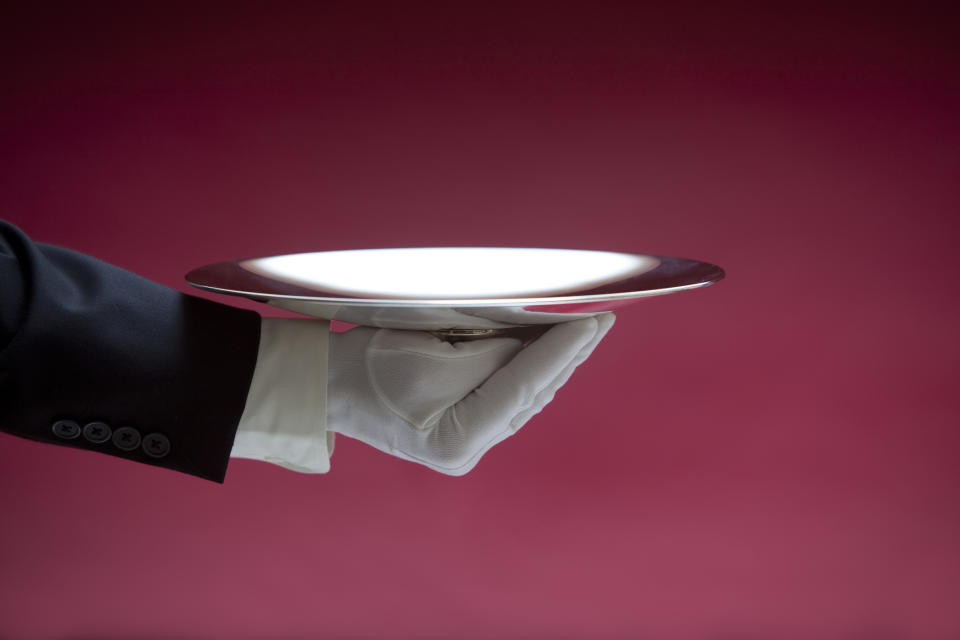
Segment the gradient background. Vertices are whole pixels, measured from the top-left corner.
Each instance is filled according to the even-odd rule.
[[[184,291],[187,270],[216,260],[309,250],[418,245],[530,245],[674,254],[714,262],[728,269],[728,279],[709,289],[643,301],[621,312],[616,328],[546,410],[461,480],[442,476],[341,438],[330,475],[311,478],[250,461],[233,462],[224,486],[121,460],[0,435],[0,636],[7,638],[957,638],[960,634],[960,447],[958,244],[960,192],[960,29],[949,4],[751,6],[747,4],[368,3],[156,4],[151,8],[65,3],[2,13],[1,213],[38,240],[73,247]]]

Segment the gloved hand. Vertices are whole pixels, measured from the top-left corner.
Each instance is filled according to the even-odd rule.
[[[513,434],[548,403],[578,365],[586,359],[613,324],[614,316],[610,313],[555,325],[526,347],[517,338],[497,337],[451,344],[428,333],[357,327],[344,333],[330,335],[327,429],[352,437],[399,458],[419,463],[447,475],[465,475],[491,447]]]

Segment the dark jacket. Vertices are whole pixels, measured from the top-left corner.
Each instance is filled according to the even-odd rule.
[[[67,249],[33,242],[13,225],[0,220],[0,430],[34,440],[101,452],[222,482],[257,358],[260,324],[258,314],[179,293],[114,266]]]

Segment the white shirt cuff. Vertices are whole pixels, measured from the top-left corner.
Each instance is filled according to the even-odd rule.
[[[330,468],[329,460],[334,448],[334,433],[326,430],[327,366],[330,324],[325,320],[262,318],[258,357],[246,402],[230,457],[265,461],[302,473],[326,473]]]

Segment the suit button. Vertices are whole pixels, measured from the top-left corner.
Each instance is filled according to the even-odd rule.
[[[58,437],[64,439],[75,439],[80,435],[81,430],[77,422],[67,420],[61,420],[54,423],[52,427],[54,434]]]
[[[120,427],[113,433],[112,440],[113,444],[118,448],[124,451],[131,451],[136,449],[140,446],[141,438],[139,431],[130,427]]]
[[[164,457],[169,453],[171,446],[167,437],[159,433],[151,433],[143,438],[143,449],[146,454],[155,458],[160,458]]]
[[[105,442],[111,438],[111,428],[106,424],[102,422],[91,422],[84,426],[83,430],[83,434],[86,439],[93,443],[101,443]]]

